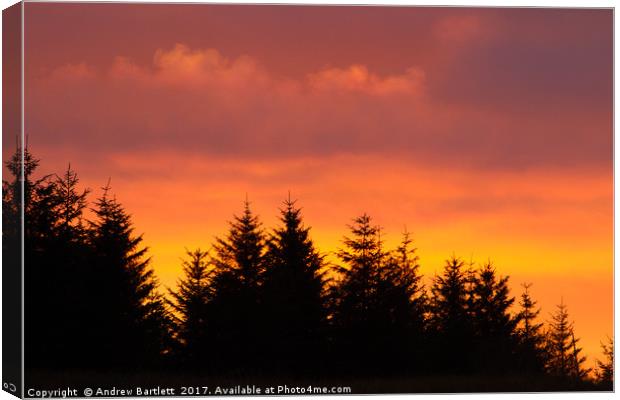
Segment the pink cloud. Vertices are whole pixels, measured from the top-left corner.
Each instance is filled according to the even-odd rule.
[[[150,149],[162,148],[211,156],[273,157],[316,156],[347,153],[396,154],[416,160],[452,166],[464,165],[495,166],[510,168],[571,163],[601,164],[609,162],[607,121],[596,113],[568,112],[562,120],[542,113],[526,118],[466,104],[445,104],[429,90],[429,81],[440,79],[435,72],[412,66],[400,72],[381,74],[362,64],[323,68],[299,78],[283,77],[268,70],[256,59],[246,54],[229,58],[216,49],[194,49],[178,43],[170,49],[157,49],[150,65],[142,65],[126,57],[116,57],[108,68],[98,68],[82,63],[62,65],[47,75],[30,81],[27,98],[28,132],[34,144],[69,147],[83,152]]]
[[[307,78],[309,86],[313,89],[319,91],[329,91],[346,92],[351,91],[365,93],[372,95],[387,95],[400,93],[414,95],[422,92],[425,76],[424,71],[418,68],[413,67],[408,69],[404,74],[382,77],[376,75],[369,72],[367,67],[363,65],[353,65],[345,69],[333,68],[325,69],[316,73],[309,74]]]

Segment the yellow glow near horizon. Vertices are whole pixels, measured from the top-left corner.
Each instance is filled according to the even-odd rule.
[[[235,162],[236,174],[223,179],[217,172],[228,168],[226,160],[186,160],[192,166],[185,175],[161,181],[152,180],[148,174],[149,163],[171,165],[182,162],[173,155],[154,155],[146,160],[136,159],[132,162],[144,169],[145,179],[138,176],[112,180],[113,191],[133,216],[137,234],[143,232],[145,244],[149,246],[153,266],[164,290],[175,286],[182,273],[181,264],[186,249],[209,249],[214,238],[226,234],[232,215],[241,212],[246,191],[253,209],[268,230],[278,224],[278,210],[289,189],[302,209],[305,223],[312,227],[311,234],[317,246],[332,261],[352,218],[366,211],[384,230],[383,239],[389,249],[397,244],[405,227],[413,236],[427,284],[435,273],[441,273],[445,259],[454,254],[468,261],[482,262],[491,259],[501,275],[509,275],[512,294],[518,302],[522,283],[533,283],[532,292],[542,308],[541,320],[547,320],[562,299],[568,306],[590,366],[601,356],[599,344],[607,336],[613,336],[613,264],[611,178],[598,171],[575,173],[560,170],[554,173],[532,170],[525,173],[433,170],[419,168],[401,161],[359,157],[338,157],[331,159],[271,163]],[[294,175],[306,165],[313,170],[308,177],[296,184]],[[88,171],[87,187],[98,187],[103,178]],[[119,156],[121,169],[132,170],[128,160]],[[292,170],[293,174],[282,177],[282,171]]]

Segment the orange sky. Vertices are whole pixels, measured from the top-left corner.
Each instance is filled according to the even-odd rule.
[[[133,217],[153,256],[153,265],[163,285],[175,285],[185,247],[209,247],[214,236],[224,233],[232,214],[240,211],[246,193],[267,227],[275,223],[278,207],[289,191],[302,207],[318,246],[327,253],[336,249],[350,219],[366,211],[385,229],[388,244],[395,243],[405,225],[414,234],[424,273],[431,277],[452,253],[476,261],[493,260],[500,272],[511,276],[512,295],[519,295],[522,282],[533,282],[532,294],[540,301],[545,319],[563,297],[590,360],[599,355],[599,341],[613,334],[612,45],[612,14],[610,10],[495,9],[154,5],[26,3],[26,130],[32,152],[42,159],[42,172],[61,171],[70,160],[85,185],[97,190],[111,176],[113,189]],[[4,134],[4,149],[10,148],[13,139]]]

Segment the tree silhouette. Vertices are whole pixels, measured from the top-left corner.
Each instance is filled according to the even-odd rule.
[[[62,176],[56,175],[55,184],[55,190],[58,201],[59,224],[58,228],[61,238],[64,242],[79,241],[83,241],[86,232],[83,224],[82,215],[87,206],[87,197],[90,191],[88,188],[80,192],[77,187],[79,180],[76,172],[72,170],[70,164]]]
[[[546,325],[538,321],[540,310],[530,294],[530,284],[524,285],[517,311],[511,312],[515,299],[510,296],[508,277],[500,275],[490,261],[476,269],[456,256],[447,259],[441,274],[435,276],[429,294],[424,287],[417,251],[407,231],[395,249],[385,249],[381,230],[366,213],[354,219],[336,255],[340,262],[332,269],[313,241],[300,209],[289,197],[280,211],[280,223],[266,234],[246,199],[242,215],[234,217],[225,236],[216,239],[211,254],[199,249],[188,251],[176,288],[167,290],[168,299],[158,292],[158,284],[141,235],[136,235],[131,217],[110,192],[109,182],[92,206],[92,219],[85,222],[89,190],[81,189],[77,173],[70,167],[62,174],[35,178],[40,162],[27,151],[18,150],[6,164],[12,177],[3,181],[3,262],[15,269],[21,262],[21,214],[24,210],[26,367],[46,371],[72,372],[93,378],[92,370],[103,369],[113,376],[133,376],[135,372],[165,371],[173,376],[179,365],[188,368],[182,373],[199,376],[266,377],[301,380],[307,377],[346,378],[397,378],[398,384],[415,384],[417,377],[433,374],[449,383],[452,376],[465,375],[471,387],[502,389],[497,382],[526,383],[516,390],[613,389],[613,339],[602,345],[605,359],[596,361],[595,379],[590,378],[574,327],[563,301]]]
[[[601,343],[601,345],[605,359],[601,361],[597,359],[596,362],[596,380],[598,384],[602,387],[607,390],[613,390],[614,374],[614,343],[613,339],[609,338],[607,343]]]
[[[268,358],[279,370],[306,369],[313,367],[317,362],[322,349],[322,336],[324,332],[326,320],[324,284],[325,284],[324,258],[316,249],[309,235],[310,228],[303,225],[301,213],[289,196],[280,212],[281,227],[275,228],[268,241],[261,296],[265,347]]]
[[[23,164],[18,150],[9,164],[9,169],[16,178],[10,190],[13,196],[19,193],[18,179],[23,165],[24,181],[24,257],[28,260],[25,275],[27,289],[34,294],[26,300],[26,342],[31,343],[25,356],[31,366],[46,366],[56,359],[56,365],[70,365],[81,362],[84,355],[82,348],[87,344],[81,333],[83,316],[88,312],[86,304],[82,301],[87,294],[87,288],[83,283],[86,272],[84,267],[88,249],[81,221],[88,189],[80,192],[77,187],[79,181],[75,172],[69,167],[64,175],[67,179],[47,175],[35,181],[32,176],[39,162],[25,149]],[[56,324],[58,320],[66,321],[62,324]]]
[[[196,368],[200,368],[200,362],[208,356],[209,343],[207,334],[208,324],[207,304],[211,297],[211,278],[212,272],[207,259],[208,253],[199,249],[192,251],[187,251],[188,260],[183,261],[183,267],[184,277],[179,280],[175,291],[169,290],[171,299],[169,303],[174,313],[174,326],[176,334],[176,338],[179,342],[180,348],[177,355],[183,364]]]
[[[575,337],[574,328],[571,334],[571,364],[572,374],[573,378],[579,381],[583,381],[587,379],[591,370],[590,368],[584,368],[583,365],[586,361],[586,357],[581,354],[582,348],[578,347],[577,343],[581,340]]]
[[[211,341],[216,353],[214,357],[222,367],[232,367],[236,365],[255,366],[261,355],[260,341],[262,334],[260,308],[260,281],[264,267],[265,237],[259,220],[251,211],[249,203],[246,199],[243,215],[234,217],[230,225],[229,231],[225,238],[218,238],[214,245],[215,253],[214,257],[213,296],[208,308],[211,316],[212,336]]]
[[[91,327],[101,342],[95,363],[105,365],[135,367],[156,363],[169,341],[170,321],[163,297],[157,291],[158,284],[150,265],[146,247],[141,247],[142,235],[134,236],[131,218],[116,199],[109,195],[109,183],[103,190],[102,196],[98,198],[93,209],[96,218],[91,222],[90,239],[93,252],[92,264],[94,271],[92,285],[94,289],[95,311]]]
[[[56,218],[53,228],[53,242],[46,251],[47,265],[53,268],[54,272],[50,282],[57,291],[53,298],[54,314],[68,322],[53,330],[53,340],[63,360],[80,365],[88,358],[82,349],[88,345],[88,338],[81,334],[84,319],[91,312],[88,302],[84,299],[89,299],[88,286],[82,284],[88,277],[90,271],[87,262],[89,251],[87,242],[86,229],[83,222],[83,215],[87,205],[87,199],[90,189],[78,189],[79,179],[77,174],[69,164],[65,172],[61,175],[55,175],[52,193]]]
[[[58,349],[59,343],[48,343],[47,338],[54,336],[54,319],[59,315],[55,305],[57,298],[54,288],[55,278],[55,266],[49,250],[53,249],[53,233],[57,218],[54,185],[49,175],[38,179],[33,176],[39,165],[39,160],[33,157],[28,149],[23,149],[23,161],[21,148],[17,148],[11,159],[5,163],[12,177],[11,181],[3,180],[3,260],[6,270],[21,270],[21,254],[22,238],[21,229],[23,204],[24,222],[23,245],[25,264],[24,270],[26,290],[28,294],[25,298],[25,328],[24,332],[26,364],[34,366],[50,365],[59,353]]]
[[[370,317],[369,313],[377,299],[373,297],[379,279],[381,263],[385,255],[380,237],[380,227],[371,225],[371,217],[365,214],[354,220],[354,225],[348,225],[353,237],[344,237],[343,243],[345,247],[338,250],[337,256],[344,262],[344,266],[338,266],[337,270],[342,274],[342,282],[340,286],[340,290],[343,297],[341,301],[341,307],[349,313],[348,315],[356,320],[360,321]]]
[[[549,331],[547,335],[547,352],[548,354],[547,367],[548,372],[552,375],[560,378],[577,382],[585,378],[589,370],[582,368],[586,358],[580,355],[582,349],[577,346],[578,339],[575,338],[574,331],[574,324],[570,322],[567,307],[562,301],[558,306],[549,323]]]
[[[514,318],[510,313],[510,308],[514,302],[514,297],[509,297],[508,277],[497,277],[495,268],[489,260],[477,270],[473,278],[472,297],[472,305],[471,310],[476,336],[477,349],[476,356],[477,369],[490,373],[506,372],[515,368],[514,362],[516,339],[515,330],[519,319],[518,315]]]
[[[386,314],[390,316],[390,326],[386,326],[386,329],[391,329],[389,347],[386,351],[390,356],[390,361],[394,369],[402,370],[423,369],[422,360],[429,356],[425,344],[425,339],[428,307],[425,289],[422,283],[422,276],[419,272],[418,256],[409,232],[404,231],[400,245],[388,254],[381,269],[377,295],[381,302],[380,306]]]
[[[353,224],[349,226],[352,237],[345,236],[343,240],[344,247],[338,250],[337,254],[344,264],[336,267],[339,274],[340,280],[333,293],[335,301],[333,316],[336,332],[336,342],[341,353],[340,360],[346,360],[350,368],[365,369],[369,372],[377,368],[385,346],[385,329],[389,327],[389,317],[380,306],[381,300],[378,295],[379,284],[381,280],[381,266],[386,255],[380,237],[380,227],[372,225],[371,217],[365,214],[355,219]]]
[[[544,373],[545,357],[545,337],[543,331],[543,323],[537,321],[540,311],[535,300],[533,300],[529,292],[530,284],[524,284],[520,302],[520,311],[518,315],[519,321],[518,335],[519,339],[519,351],[518,349],[519,368],[526,373],[539,374]]]
[[[447,260],[442,275],[436,275],[431,289],[433,296],[431,300],[432,322],[436,339],[435,348],[437,352],[436,358],[441,370],[453,372],[463,372],[471,367],[472,359],[472,349],[474,330],[470,316],[471,300],[471,284],[472,280],[471,273],[466,267],[464,261],[459,258],[453,256]]]
[[[373,225],[371,218],[365,213],[348,226],[352,236],[344,236],[343,246],[337,254],[344,264],[337,267],[339,280],[333,290],[333,325],[335,329],[335,341],[341,358],[347,362],[340,362],[340,367],[350,372],[377,373],[387,373],[398,370],[406,371],[422,367],[426,321],[425,314],[427,309],[426,298],[419,271],[418,258],[408,233],[404,233],[402,243],[393,251],[384,251],[380,227]]]

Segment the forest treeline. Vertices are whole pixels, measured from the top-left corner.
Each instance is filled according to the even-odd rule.
[[[3,183],[3,255],[10,258],[10,249],[20,246],[20,197],[24,197],[25,311],[26,368],[44,369],[67,368],[137,370],[169,369],[219,375],[254,374],[321,376],[448,376],[467,375],[544,377],[570,388],[585,384],[610,391],[613,384],[613,343],[611,338],[602,343],[605,355],[593,372],[584,367],[585,358],[567,308],[563,301],[544,319],[526,284],[516,298],[511,295],[508,277],[500,275],[491,261],[475,264],[452,255],[429,285],[424,285],[416,249],[410,233],[405,232],[397,248],[385,248],[381,230],[367,214],[354,218],[336,254],[338,262],[329,263],[313,242],[299,206],[290,197],[283,202],[278,227],[265,229],[246,201],[240,214],[233,217],[227,232],[204,249],[188,250],[177,286],[162,292],[153,271],[147,251],[128,214],[106,184],[94,203],[88,203],[89,189],[80,189],[78,176],[70,167],[61,175],[47,175],[34,179],[39,162],[26,149],[23,164],[24,178],[22,194],[20,151],[6,164],[13,177]]]

